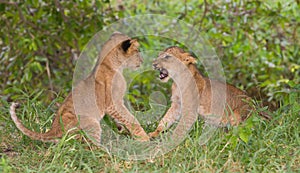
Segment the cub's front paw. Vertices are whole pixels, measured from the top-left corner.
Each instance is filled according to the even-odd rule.
[[[145,136],[139,136],[135,138],[137,141],[145,142],[150,141],[150,137],[147,135],[143,135]]]
[[[150,138],[155,138],[159,135],[160,131],[156,131],[158,130],[155,131],[148,134]]]
[[[150,137],[151,138],[157,138],[155,137],[159,136],[160,133],[164,131],[164,127],[160,125],[159,125],[155,131],[151,132],[148,134]]]

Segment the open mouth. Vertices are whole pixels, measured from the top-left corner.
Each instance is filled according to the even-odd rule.
[[[162,68],[161,68],[157,70],[161,71],[160,72],[160,73],[159,77],[161,81],[162,80],[168,77],[168,71],[166,69]]]

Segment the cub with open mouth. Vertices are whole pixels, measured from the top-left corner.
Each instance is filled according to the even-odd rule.
[[[168,68],[168,61],[173,61],[172,59],[172,55],[164,52],[159,55],[159,56],[155,61],[154,59],[153,66],[154,69],[159,71],[160,72],[159,77],[159,79],[163,82],[167,82],[170,78],[169,74],[170,75],[168,70],[172,69],[174,68]]]
[[[248,118],[253,108],[248,103],[251,98],[247,96],[245,92],[233,86],[223,82],[215,80],[211,80],[203,76],[198,70],[196,66],[196,59],[189,53],[178,47],[174,46],[168,48],[163,52],[159,54],[158,58],[153,61],[153,68],[160,71],[159,79],[160,78],[162,82],[167,82],[171,76],[173,79],[174,75],[181,75],[182,71],[180,66],[184,65],[194,79],[199,96],[195,95],[195,100],[199,98],[199,104],[197,107],[197,113],[209,123],[218,126],[226,126],[227,124],[236,125]],[[173,124],[180,119],[182,99],[184,99],[186,93],[182,92],[174,81],[172,87],[172,95],[171,99],[172,103],[166,114],[163,117],[155,131],[149,134],[150,137],[156,137],[163,131],[168,129]],[[217,100],[221,100],[226,93],[226,102],[223,110],[222,107],[219,116],[212,108],[212,104],[220,104],[215,101]],[[215,88],[223,88],[226,90],[216,90],[212,91],[213,86]],[[216,92],[214,95],[221,98],[212,98],[212,92]],[[185,83],[186,78],[180,81]],[[218,116],[211,116],[216,114]]]
[[[158,68],[160,69],[156,69],[160,71],[160,75],[159,76],[160,80],[164,81],[168,81],[169,79],[169,75],[168,71],[164,68]]]

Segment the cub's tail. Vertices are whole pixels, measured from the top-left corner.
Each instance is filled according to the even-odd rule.
[[[38,140],[45,142],[53,142],[57,143],[58,141],[57,137],[60,137],[55,133],[55,129],[51,129],[51,130],[45,133],[40,133],[32,131],[26,128],[21,122],[16,115],[16,108],[20,107],[18,103],[12,103],[10,107],[10,113],[11,117],[15,124],[18,129],[24,134],[30,137],[31,139]]]

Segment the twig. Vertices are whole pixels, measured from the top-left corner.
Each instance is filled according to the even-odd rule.
[[[47,75],[49,80],[49,84],[51,91],[55,91],[53,89],[53,86],[51,78],[51,74],[49,64],[48,58],[46,62],[46,67]]]
[[[12,5],[16,5],[18,3],[14,2],[9,2],[2,0],[0,0],[0,3],[3,4]]]
[[[200,23],[200,27],[201,27],[204,19],[205,18],[208,11],[208,5],[207,0],[204,0],[204,11],[202,16],[199,22]]]

